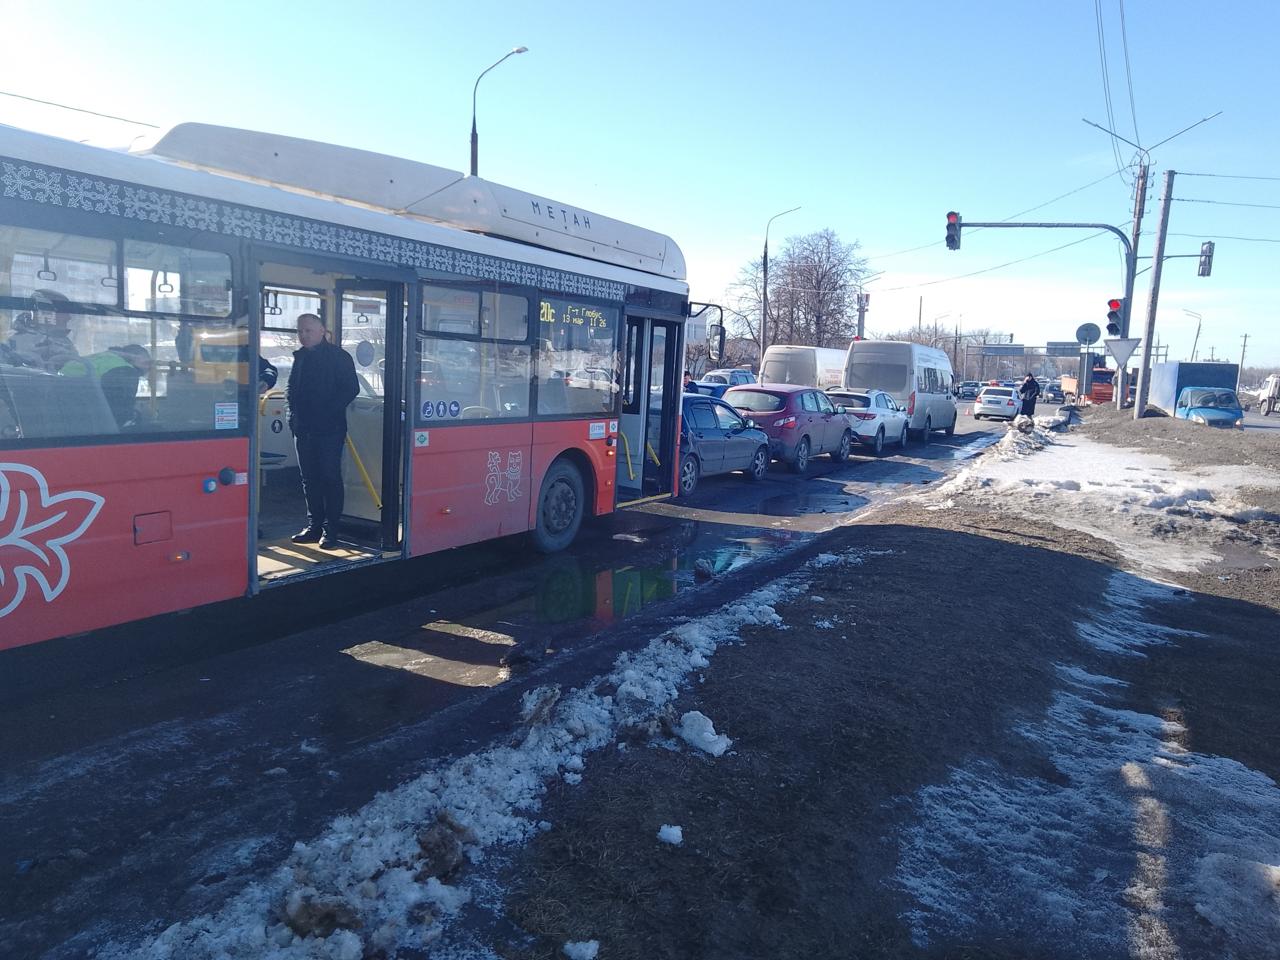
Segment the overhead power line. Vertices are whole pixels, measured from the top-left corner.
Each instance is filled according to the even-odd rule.
[[[1124,0],[1118,0],[1125,67],[1129,101],[1136,143],[1141,144],[1141,138],[1139,134],[1129,52],[1127,40],[1127,31],[1124,6]]]
[[[1095,238],[1105,235],[1107,231],[1098,232],[1053,248],[1011,261],[965,274],[922,283],[890,288],[881,288],[876,292],[883,293],[920,288],[968,278],[984,274],[1039,258],[1066,249]]]
[[[1105,106],[1108,119],[1108,127],[1113,131],[1115,126],[1113,103],[1109,79],[1109,74],[1106,57],[1105,32],[1101,4],[1101,0],[1094,0],[1096,28]],[[1111,145],[1117,174],[1123,169],[1123,163],[1116,137],[1112,134]]]
[[[36,98],[6,91],[0,91],[0,95],[13,98],[72,111],[103,118],[115,120],[155,129],[161,129],[159,125],[103,113],[56,102]]]
[[[1167,236],[1192,237],[1200,239],[1229,240],[1249,242],[1280,243],[1280,238],[1265,238],[1232,236],[1216,234],[1188,233],[1179,233],[1169,232]]]
[[[1266,204],[1224,201],[1208,199],[1186,198],[1170,198],[1176,202],[1187,202],[1240,207],[1270,209],[1280,209],[1280,205],[1274,204]]]
[[[1192,176],[1218,178],[1263,181],[1280,181],[1280,176],[1240,175],[1232,175],[1213,173],[1190,173],[1179,170],[1176,174],[1180,177]]]

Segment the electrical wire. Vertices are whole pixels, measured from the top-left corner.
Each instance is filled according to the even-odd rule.
[[[1208,199],[1184,198],[1169,198],[1176,202],[1188,202],[1239,207],[1270,209],[1280,209],[1280,205],[1274,204],[1266,204],[1224,201]]]
[[[50,106],[103,118],[115,120],[155,129],[162,129],[159,125],[130,119],[64,104],[0,90],[0,96],[4,96]]]
[[[1176,176],[1183,177],[1192,176],[1231,179],[1266,181],[1280,181],[1280,176],[1260,176],[1238,175],[1229,175],[1213,173],[1191,173],[1182,171],[1178,171]]]
[[[1101,0],[1094,0],[1096,27],[1105,105],[1108,119],[1108,128],[1113,131],[1115,126],[1113,105],[1105,49],[1105,32],[1101,4]],[[1115,134],[1110,137],[1117,174],[1123,169],[1123,164]]]
[[[1048,250],[1043,251],[1018,259],[962,275],[898,287],[877,289],[877,293],[884,293],[921,288],[968,278],[988,273],[1011,266],[1027,262],[1074,246],[1104,235],[1109,231],[1100,231],[1095,233]]]
[[[1201,239],[1226,240],[1249,242],[1280,243],[1280,238],[1267,238],[1247,237],[1220,235],[1213,235],[1186,233],[1179,233],[1169,232],[1167,236],[1188,237],[1193,237]]]
[[[1129,52],[1127,41],[1127,31],[1124,6],[1124,0],[1118,0],[1126,76],[1131,114],[1135,135],[1134,139],[1141,149],[1141,139],[1138,128]]]
[[[1033,212],[1119,175],[1120,171],[1113,171],[1100,178],[1066,192],[1044,202],[1003,218],[998,222],[1007,222],[1028,213]],[[934,247],[943,241],[934,241],[924,244],[886,254],[872,255],[862,258],[868,261],[886,259]],[[975,234],[987,228],[971,228],[970,233]]]

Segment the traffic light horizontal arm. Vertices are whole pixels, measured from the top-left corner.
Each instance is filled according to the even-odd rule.
[[[1129,237],[1117,227],[1109,224],[1101,223],[1023,222],[984,222],[966,221],[963,226],[971,228],[1061,228],[1103,230],[1109,231],[1116,235],[1123,244],[1128,255],[1132,257],[1132,246]]]

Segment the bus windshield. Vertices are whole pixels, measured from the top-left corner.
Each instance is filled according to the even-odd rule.
[[[816,381],[816,367],[812,358],[796,357],[772,359],[765,362],[761,376],[761,382],[806,385],[814,385]]]
[[[864,389],[877,389],[892,393],[899,392],[912,380],[908,364],[870,360],[852,359],[847,368],[847,386],[851,388]]]

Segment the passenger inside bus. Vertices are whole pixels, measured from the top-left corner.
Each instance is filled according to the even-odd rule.
[[[120,430],[136,424],[141,416],[137,403],[139,383],[142,377],[151,367],[151,354],[139,344],[129,344],[119,347],[111,347],[99,353],[68,361],[58,372],[64,377],[93,378],[98,384]]]

